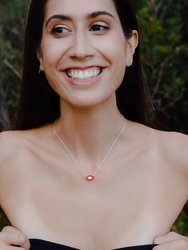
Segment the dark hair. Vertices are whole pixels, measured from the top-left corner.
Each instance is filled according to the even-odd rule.
[[[141,61],[140,50],[140,44],[139,42],[135,52],[132,66],[127,68],[124,78],[121,85],[116,93],[117,103],[120,111],[127,119],[141,123],[151,127],[155,127],[155,117],[154,110],[149,90],[144,74]],[[139,29],[136,17],[135,12],[129,0],[113,0],[115,6],[125,35],[127,39],[131,38],[132,30],[137,30],[139,34]]]
[[[53,121],[60,115],[59,97],[51,88],[44,74],[39,74],[39,62],[37,56],[37,50],[40,44],[42,36],[42,30],[45,12],[45,7],[48,0],[32,0],[30,6],[27,22],[25,35],[24,62],[23,73],[20,97],[17,110],[13,124],[13,129],[31,129]],[[135,52],[132,66],[127,69],[123,81],[116,94],[117,104],[120,111],[126,118],[149,126],[153,126],[152,122],[153,118],[152,106],[148,89],[144,80],[140,56],[140,48],[138,46]],[[129,38],[133,29],[138,30],[137,22],[133,8],[128,0],[113,0],[115,6],[117,11],[126,37]]]

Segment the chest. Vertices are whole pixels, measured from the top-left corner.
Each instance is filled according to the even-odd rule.
[[[171,225],[180,211],[182,203],[182,198],[176,198],[174,186],[174,181],[168,179],[168,186],[166,186],[167,180],[167,175],[162,174],[148,163],[140,160],[135,162],[129,161],[124,161],[104,166],[98,174],[93,182],[86,182],[77,170],[68,166],[62,167],[58,165],[48,165],[32,164],[31,171],[23,178],[22,187],[17,190],[11,189],[12,197],[16,192],[17,198],[13,202],[7,205],[9,215],[14,214],[11,218],[12,223],[32,237],[50,238],[54,241],[65,243],[69,239],[87,239],[89,245],[96,241],[111,245],[116,242],[125,245],[125,242],[131,244],[152,242],[154,236],[165,232],[169,230]],[[17,203],[18,199],[23,202]]]
[[[139,241],[152,242],[152,238],[155,233],[156,227],[156,222],[151,212],[151,205],[146,206],[148,192],[146,186],[141,184],[139,189],[135,182],[129,178],[119,178],[107,176],[103,177],[102,173],[92,182],[87,182],[77,175],[69,180],[69,176],[65,175],[50,179],[46,178],[42,183],[36,179],[28,197],[31,204],[31,210],[30,218],[38,223],[38,227],[34,226],[31,234],[35,231],[40,231],[51,236],[58,242],[63,236],[63,244],[68,239],[87,239],[89,245],[103,242],[103,243],[111,245],[122,242],[122,246],[126,242],[131,244],[135,243],[135,238],[138,233],[137,240]],[[25,221],[28,220],[28,215],[26,215]],[[30,220],[30,225],[33,225]],[[142,229],[144,225],[145,230]]]
[[[28,180],[27,185],[28,189],[27,200],[30,208],[29,213],[22,210],[22,216],[25,215],[25,221],[31,218],[38,222],[38,227],[47,228],[53,232],[62,232],[65,236],[69,231],[69,234],[79,234],[96,236],[93,238],[108,237],[112,234],[119,237],[126,234],[127,239],[131,235],[136,235],[132,232],[139,232],[142,236],[144,227],[147,232],[155,232],[158,228],[160,223],[160,228],[166,229],[170,224],[173,216],[169,217],[169,209],[165,208],[163,203],[166,195],[159,193],[154,180],[151,174],[146,174],[147,171],[138,171],[135,174],[133,170],[127,173],[120,169],[114,172],[103,169],[96,177],[93,182],[86,182],[76,170],[72,173],[65,171],[61,174],[57,171],[52,173],[47,171],[38,171],[38,175]],[[166,218],[164,225],[161,225],[161,214],[164,218],[168,214],[167,220]],[[31,221],[28,223],[31,225]]]

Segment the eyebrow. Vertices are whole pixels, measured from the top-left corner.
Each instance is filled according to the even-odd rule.
[[[87,19],[95,18],[102,15],[109,16],[113,18],[115,17],[110,13],[106,11],[97,11],[92,13],[88,15],[87,14]]]
[[[90,19],[95,18],[99,16],[108,16],[112,18],[114,18],[114,16],[110,13],[106,11],[96,11],[92,13],[87,15],[87,19]],[[58,19],[66,21],[70,21],[73,19],[70,16],[66,15],[56,14],[58,15],[54,15],[49,18],[48,19],[46,22],[45,26],[47,26],[49,22],[53,19]]]

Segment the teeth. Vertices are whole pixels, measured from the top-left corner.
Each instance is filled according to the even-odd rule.
[[[92,78],[97,76],[101,73],[101,69],[92,69],[88,70],[69,70],[67,71],[67,75],[71,78],[77,80],[87,80],[92,79]]]

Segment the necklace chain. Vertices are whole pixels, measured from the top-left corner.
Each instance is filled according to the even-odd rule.
[[[77,168],[82,176],[82,177],[88,181],[93,181],[98,172],[101,168],[103,164],[109,155],[113,148],[116,143],[123,132],[125,128],[125,126],[124,124],[120,131],[116,137],[113,141],[108,149],[108,150],[104,157],[100,162],[94,174],[93,175],[89,174],[90,175],[85,176],[82,171],[72,152],[71,151],[62,139],[57,133],[56,129],[55,128],[56,121],[55,120],[52,126],[52,131],[53,133],[56,137],[61,143],[61,144],[67,152],[68,154],[71,158],[75,164]]]

